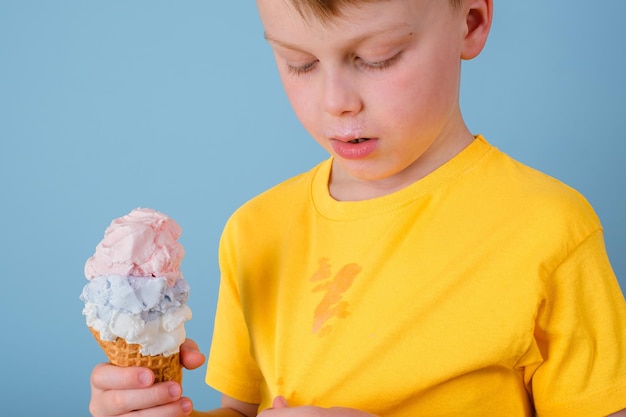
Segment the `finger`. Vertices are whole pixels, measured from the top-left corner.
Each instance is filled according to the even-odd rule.
[[[273,401],[273,408],[277,409],[282,408],[287,408],[289,407],[287,402],[285,398],[282,396],[277,396]]]
[[[186,417],[191,416],[193,409],[193,403],[189,398],[183,397],[177,401],[165,405],[150,409],[143,410],[139,410],[132,414],[133,417],[170,417]]]
[[[105,363],[95,366],[91,375],[91,385],[93,389],[101,390],[122,389],[135,389],[148,387],[154,383],[154,375],[151,369],[139,367],[120,367]]]
[[[203,365],[205,361],[205,355],[200,352],[196,343],[192,339],[187,339],[181,346],[180,351],[181,361],[184,367],[188,369],[195,369]]]
[[[184,397],[177,401],[160,406],[141,410],[134,410],[127,413],[125,412],[121,415],[129,417],[172,417],[190,417],[193,410],[193,404],[190,399]],[[91,410],[93,417],[105,417],[112,416],[109,414],[104,414],[104,412],[100,413],[96,411]],[[115,414],[119,416],[120,414]]]
[[[124,415],[135,410],[145,410],[150,409],[156,413],[151,415],[168,416],[180,416],[185,415],[182,410],[183,401],[181,399],[182,390],[179,384],[175,382],[165,382],[156,384],[147,388],[124,390],[110,390],[102,392],[98,397],[92,396],[92,408],[97,410],[100,414],[93,413],[96,415],[111,416]],[[185,399],[186,404],[191,402],[187,399]],[[142,415],[140,412],[136,415]],[[158,408],[159,412],[155,412]]]
[[[187,340],[186,338],[181,346],[181,348],[189,349],[199,351],[198,345],[197,344],[193,339],[187,338]]]

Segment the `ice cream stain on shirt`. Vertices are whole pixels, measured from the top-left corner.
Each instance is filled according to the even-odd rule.
[[[331,319],[342,319],[348,316],[350,313],[349,303],[343,299],[345,292],[350,289],[356,277],[362,269],[359,265],[354,263],[346,264],[333,276],[331,266],[328,258],[320,258],[318,270],[314,273],[310,279],[315,285],[312,292],[323,292],[324,296],[314,311],[313,324],[313,333],[321,337],[327,335],[332,329]]]

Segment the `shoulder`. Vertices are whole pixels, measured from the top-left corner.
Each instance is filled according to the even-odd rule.
[[[593,208],[582,194],[570,186],[555,178],[522,163],[495,148],[486,163],[480,176],[483,185],[489,189],[486,195],[491,199],[490,204],[494,206],[493,210],[502,209],[507,216],[516,218],[537,232],[546,235],[567,236],[574,242],[579,242],[602,227]]]
[[[253,227],[257,230],[265,225],[270,226],[289,214],[307,207],[309,203],[311,186],[313,179],[323,165],[329,161],[323,161],[308,171],[292,177],[268,189],[249,200],[242,205],[232,214],[227,223],[226,228],[239,227]]]
[[[593,209],[587,200],[579,191],[559,180],[545,173],[524,164],[496,149],[493,156],[493,162],[500,173],[494,181],[505,187],[504,194],[516,195],[526,201],[524,208],[540,210],[544,209],[548,211],[555,210],[562,216],[568,213],[579,215],[596,217]]]

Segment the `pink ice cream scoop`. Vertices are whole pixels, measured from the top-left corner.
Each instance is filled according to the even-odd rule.
[[[171,288],[180,276],[179,268],[184,255],[184,248],[177,240],[180,236],[182,231],[180,226],[173,220],[161,213],[151,209],[137,208],[127,215],[114,220],[106,230],[103,240],[98,244],[94,255],[88,259],[85,265],[85,276],[89,279],[101,276],[110,276],[114,275],[144,277],[165,277]]]

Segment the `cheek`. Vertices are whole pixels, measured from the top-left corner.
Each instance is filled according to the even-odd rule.
[[[283,78],[283,86],[293,111],[300,123],[313,139],[323,148],[329,153],[333,153],[330,144],[326,139],[325,133],[323,131],[323,126],[322,115],[319,108],[318,98],[316,94],[316,89],[301,83],[290,83]]]
[[[376,115],[379,123],[395,130],[404,128],[424,119],[433,108],[433,90],[430,86],[431,82],[423,73],[413,71],[410,73],[396,74],[387,81],[378,84],[375,90],[371,90],[366,101],[366,108],[371,113]]]
[[[414,66],[412,71],[407,71],[392,78],[395,80],[383,88],[384,96],[378,100],[387,110],[389,116],[397,118],[402,117],[407,118],[416,117],[421,119],[432,117],[441,112],[448,112],[453,105],[458,101],[459,77],[459,71],[454,68],[461,64],[442,57],[432,57],[431,65],[423,66]]]
[[[316,110],[317,104],[316,98],[314,95],[314,90],[301,83],[296,83],[287,81],[283,77],[283,85],[286,95],[295,114],[304,127],[310,132],[312,127],[316,123],[313,117],[317,114]]]

